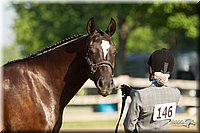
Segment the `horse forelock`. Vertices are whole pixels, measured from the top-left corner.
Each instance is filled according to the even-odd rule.
[[[96,33],[97,37],[100,35],[106,38],[111,41],[111,39],[109,35],[104,31],[100,29],[95,30],[98,31]]]
[[[98,33],[102,35],[103,37],[105,32],[100,29],[97,29]]]

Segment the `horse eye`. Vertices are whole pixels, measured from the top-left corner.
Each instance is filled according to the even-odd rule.
[[[117,53],[117,51],[116,50],[111,54],[116,55]]]
[[[99,43],[100,41],[99,37],[98,39],[95,39],[95,42]]]
[[[88,53],[93,54],[95,53],[94,50],[88,49]]]

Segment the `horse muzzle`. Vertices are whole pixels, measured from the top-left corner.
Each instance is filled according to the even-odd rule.
[[[103,96],[105,97],[106,96],[110,94],[111,94],[112,90],[114,87],[114,83],[113,78],[107,77],[102,78],[104,77],[102,77],[98,79],[97,82],[98,93]]]

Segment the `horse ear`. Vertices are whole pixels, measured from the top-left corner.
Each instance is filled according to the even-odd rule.
[[[88,34],[90,34],[94,33],[95,29],[94,17],[93,17],[91,18],[90,18],[87,24],[87,30]]]
[[[107,28],[106,33],[111,36],[115,33],[116,27],[116,23],[114,19],[112,17],[111,20]]]

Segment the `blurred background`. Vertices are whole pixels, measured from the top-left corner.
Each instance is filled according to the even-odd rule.
[[[61,1],[57,2],[53,1],[37,2],[29,1],[25,2],[13,1],[2,1],[0,10],[1,20],[1,66],[9,61],[15,60],[20,58],[24,58],[57,42],[68,37],[78,34],[87,34],[86,29],[86,25],[89,18],[93,16],[95,18],[96,26],[104,30],[107,26],[112,16],[117,22],[117,30],[113,37],[113,41],[117,48],[115,75],[115,83],[118,85],[122,83],[127,83],[138,89],[143,88],[149,85],[147,63],[149,56],[153,51],[164,47],[171,50],[175,58],[175,68],[170,80],[169,85],[180,88],[182,95],[182,99],[177,109],[177,115],[176,120],[171,123],[171,130],[191,130],[196,131],[198,123],[199,95],[198,85],[199,75],[199,62],[198,50],[199,44],[198,40],[199,34],[199,21],[197,1],[173,2],[113,2],[105,2],[99,1],[95,2],[89,1],[88,2],[80,1],[77,4],[70,1]],[[72,100],[65,110],[63,121],[62,131],[67,131],[100,130],[114,130],[120,112],[121,92],[117,90],[113,91],[112,95],[105,98],[97,95],[97,89],[89,80]],[[196,125],[192,125],[188,129],[176,121],[191,119],[195,121]],[[122,125],[120,125],[120,130],[123,131]]]

